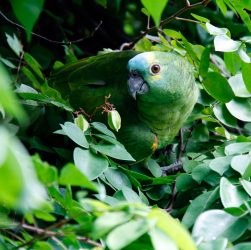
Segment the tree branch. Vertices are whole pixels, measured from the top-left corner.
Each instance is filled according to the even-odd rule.
[[[21,226],[22,228],[27,230],[30,231],[34,232],[39,235],[43,235],[49,237],[54,237],[58,236],[61,237],[65,237],[66,235],[65,233],[61,232],[57,232],[44,229],[36,227],[23,223]],[[94,241],[86,237],[78,236],[76,236],[76,239],[80,241],[83,241],[89,244],[97,247],[101,247],[102,246],[101,244]]]
[[[212,0],[204,0],[194,4],[190,4],[190,2],[188,1],[186,1],[186,5],[175,13],[169,17],[165,19],[160,22],[160,27],[162,28],[167,25],[167,24],[173,20],[177,19],[176,18],[189,10],[204,6],[204,7]],[[133,48],[136,43],[146,35],[150,33],[158,30],[158,28],[157,26],[153,26],[149,28],[148,28],[137,37],[136,38],[135,40],[128,44],[127,48],[131,49],[132,48]]]

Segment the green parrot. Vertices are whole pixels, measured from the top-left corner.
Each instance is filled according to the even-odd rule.
[[[120,52],[112,52],[91,57],[71,63],[62,67],[51,76],[50,81],[56,89],[60,91],[64,98],[68,98],[72,106],[76,109],[83,108],[87,113],[91,114],[96,108],[104,103],[104,97],[110,95],[109,102],[113,104],[120,114],[122,118],[121,128],[117,134],[118,139],[132,155],[137,162],[144,160],[151,156],[156,149],[160,149],[170,144],[191,112],[196,102],[198,95],[198,90],[196,85],[192,66],[183,58],[175,53],[154,51],[150,52],[139,53],[134,51],[124,51]],[[94,117],[95,121],[99,120],[104,121],[104,115]]]

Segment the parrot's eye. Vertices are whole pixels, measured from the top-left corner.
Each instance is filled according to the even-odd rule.
[[[159,73],[160,69],[160,65],[156,64],[154,64],[152,65],[150,71],[151,69],[151,73],[155,74]]]

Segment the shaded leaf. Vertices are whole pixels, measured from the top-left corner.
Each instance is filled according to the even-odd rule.
[[[216,99],[224,103],[229,102],[233,97],[234,99],[234,94],[230,86],[229,85],[227,80],[223,76],[216,72],[209,72],[203,82],[203,85],[208,93],[210,95]]]
[[[44,0],[35,0],[37,1],[29,0],[13,0],[10,2],[11,4],[14,12],[17,18],[24,27],[26,32],[28,41],[32,40],[31,39],[31,33],[34,26],[40,14],[43,9]]]
[[[59,182],[62,185],[67,185],[84,187],[96,192],[97,192],[97,187],[91,182],[88,179],[83,173],[83,171],[80,171],[74,164],[68,163],[69,164],[65,165],[61,171]]]
[[[72,140],[80,146],[84,147],[85,148],[89,148],[89,145],[82,130],[76,125],[73,123],[69,122],[65,122],[64,125],[61,125],[63,132]]]
[[[97,155],[93,153],[89,150],[85,150],[80,148],[75,148],[74,151],[73,155],[74,159],[74,162],[78,169],[90,180],[96,179],[98,177],[107,169],[108,165],[108,163],[106,159],[101,156]]]

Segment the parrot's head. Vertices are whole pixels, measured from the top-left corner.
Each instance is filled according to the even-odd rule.
[[[152,51],[139,54],[129,60],[128,65],[129,74],[128,87],[130,95],[135,99],[145,100],[149,102],[170,103],[173,101],[185,96],[188,90],[194,87],[195,82],[193,72],[193,67],[183,58],[173,53],[167,52]]]

